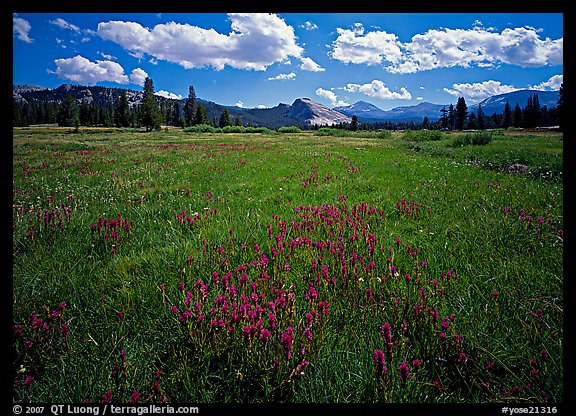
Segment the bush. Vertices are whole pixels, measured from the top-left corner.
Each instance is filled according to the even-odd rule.
[[[277,131],[281,133],[300,133],[303,131],[297,126],[285,126],[278,128],[278,130]]]
[[[495,133],[492,132],[487,132],[483,131],[479,132],[470,133],[458,136],[454,139],[453,144],[454,147],[472,145],[478,146],[490,144],[492,140]]]
[[[404,134],[404,138],[411,141],[437,141],[442,140],[443,136],[442,132],[435,130],[416,130],[418,131],[411,130],[407,130]]]

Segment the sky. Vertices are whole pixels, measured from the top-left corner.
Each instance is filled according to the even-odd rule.
[[[280,103],[291,104],[295,99],[306,97],[332,108],[366,101],[384,110],[426,102],[438,104],[456,103],[463,96],[468,104],[479,102],[487,97],[520,89],[558,90],[563,80],[563,13],[207,13],[19,13],[13,12],[13,84],[31,84],[53,89],[64,83],[142,90],[146,76],[152,79],[156,94],[176,98],[186,98],[192,85],[197,97],[224,105],[252,108],[274,107]]]

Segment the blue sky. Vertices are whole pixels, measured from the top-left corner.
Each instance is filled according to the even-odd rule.
[[[471,104],[489,96],[519,89],[558,90],[563,78],[563,13],[222,13],[13,13],[13,83],[55,88],[64,83],[126,88],[142,90],[146,75],[152,79],[157,94],[179,98],[187,98],[189,86],[193,84],[197,97],[225,105],[235,105],[247,108],[275,106],[279,103],[292,103],[296,98],[307,97],[330,107],[366,101],[384,109],[427,102],[442,104],[455,103],[461,95]]]

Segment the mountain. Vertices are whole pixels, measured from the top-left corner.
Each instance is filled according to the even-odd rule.
[[[225,106],[197,97],[197,102],[205,106],[208,114],[208,120],[218,119],[224,110],[228,110],[232,120],[238,117],[244,125],[261,126],[275,129],[279,127],[292,125],[308,129],[314,125],[330,125],[343,122],[347,123],[351,121],[350,117],[345,115],[307,98],[296,99],[292,105],[282,103],[272,108],[257,108],[247,109],[234,106]],[[123,91],[126,91],[129,106],[133,108],[143,100],[143,92],[134,90],[96,86],[84,86],[64,84],[52,90],[38,86],[26,85],[13,85],[13,101],[22,106],[28,104],[45,102],[62,103],[66,94],[71,94],[80,103],[85,100],[88,104],[96,102],[100,108],[107,108],[111,105],[116,106]],[[186,99],[178,100],[158,97],[158,100],[169,102],[177,101],[181,112]]]
[[[356,115],[360,121],[367,121],[367,122],[379,120],[380,121],[422,121],[424,117],[428,117],[430,121],[438,120],[441,115],[440,110],[446,105],[434,104],[425,102],[412,106],[404,106],[396,107],[390,110],[383,110],[372,104],[363,101],[359,101],[354,104],[349,106],[336,107],[334,109],[349,116]]]
[[[519,90],[511,92],[497,95],[486,98],[478,104],[469,106],[468,110],[477,113],[480,104],[485,115],[490,115],[497,113],[503,113],[507,100],[513,112],[517,102],[520,108],[524,108],[527,104],[529,97],[535,94],[537,94],[540,107],[547,106],[548,109],[556,107],[559,99],[559,91],[547,91],[525,90]]]
[[[342,123],[351,123],[351,118],[350,117],[316,102],[315,102],[308,98],[304,98],[300,99],[296,99],[287,113],[288,117],[299,120],[311,125],[328,125]]]
[[[351,116],[355,115],[360,118],[373,119],[381,119],[386,116],[386,112],[378,107],[370,103],[363,101],[359,101],[351,105],[335,107],[333,109],[341,113],[346,115]]]
[[[405,121],[412,121],[421,122],[426,116],[431,121],[435,121],[439,119],[443,108],[448,109],[449,105],[438,104],[434,104],[427,102],[423,102],[413,106],[404,106],[396,107],[390,110],[383,110],[372,104],[363,101],[359,101],[354,104],[347,106],[336,107],[333,109],[349,116],[356,115],[360,121],[366,122],[383,121],[390,121],[394,122]],[[477,113],[480,104],[484,113],[490,116],[495,113],[499,114],[504,112],[506,101],[508,101],[513,111],[516,103],[523,109],[527,104],[528,98],[536,93],[541,107],[546,106],[550,109],[557,106],[559,98],[559,91],[518,90],[511,92],[497,95],[486,98],[478,104],[468,104],[468,113]]]

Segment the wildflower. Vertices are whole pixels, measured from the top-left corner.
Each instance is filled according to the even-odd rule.
[[[414,368],[419,369],[421,366],[421,361],[418,359],[414,359],[412,362],[413,367],[416,367]]]
[[[385,360],[383,351],[379,349],[374,352],[374,355],[373,360],[376,364],[376,369],[374,372],[375,375],[378,379],[387,374],[387,368],[385,364]]]
[[[270,331],[268,329],[264,328],[260,333],[260,340],[266,345],[271,335]]]
[[[131,397],[132,397],[130,403],[134,404],[139,402],[140,398],[140,394],[135,390],[134,390]]]
[[[466,353],[462,352],[461,352],[458,357],[457,362],[461,364],[465,364],[466,363],[468,358]]]
[[[409,368],[405,362],[402,362],[399,367],[400,375],[401,382],[404,384],[409,377],[410,377]]]
[[[493,290],[492,293],[491,293],[494,298],[497,299],[499,295],[499,292],[497,290]]]
[[[62,323],[61,328],[61,332],[64,338],[64,339],[68,339],[69,328],[68,327],[66,323]]]
[[[389,353],[391,353],[390,352],[392,348],[392,337],[390,324],[387,321],[383,326],[382,324],[381,332],[383,339]]]
[[[113,391],[109,390],[102,396],[101,402],[104,403],[110,403],[112,400],[112,392]]]
[[[29,388],[34,381],[35,380],[34,376],[28,375],[22,383],[25,387]]]
[[[292,336],[292,332],[293,328],[292,327],[288,327],[286,331],[286,332],[281,335],[281,344],[283,347],[286,355],[286,359],[289,360],[292,352],[293,345]]]

